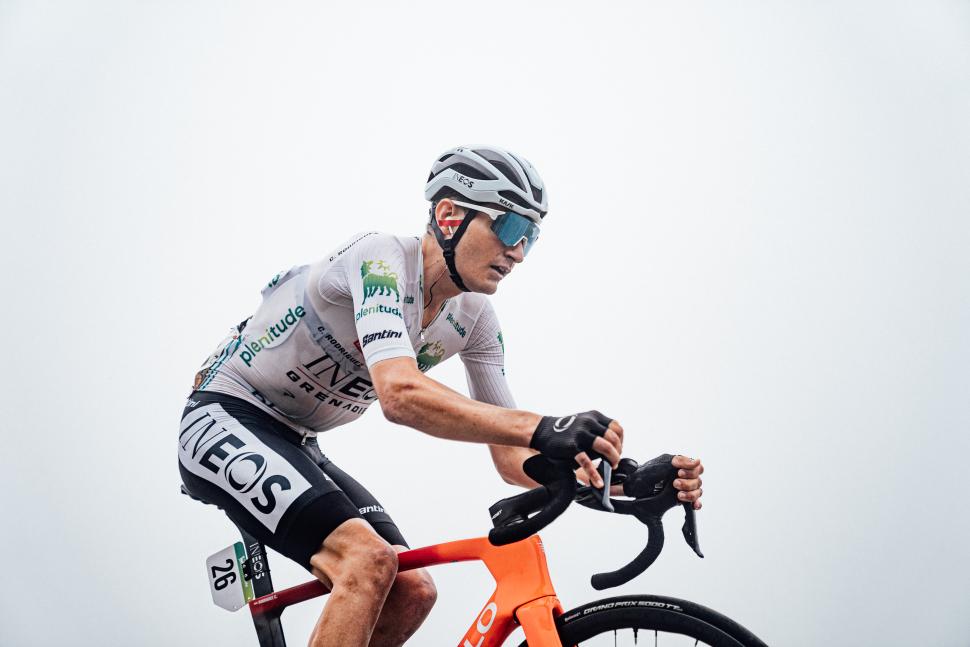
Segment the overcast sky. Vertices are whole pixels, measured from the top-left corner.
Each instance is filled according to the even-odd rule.
[[[0,214],[3,224],[3,420],[0,645],[250,645],[256,640],[246,611],[230,614],[210,604],[204,558],[236,539],[222,514],[177,495],[176,426],[194,371],[228,329],[256,309],[260,287],[281,268],[317,260],[358,230],[420,234],[426,213],[422,187],[433,159],[455,144],[494,143],[529,157],[547,182],[551,209],[538,245],[493,299],[504,330],[510,383],[521,408],[556,416],[596,407],[625,424],[627,455],[643,460],[664,452],[698,454],[708,467],[698,535],[707,559],[697,559],[679,538],[680,512],[669,515],[667,550],[646,574],[609,594],[649,592],[689,598],[733,616],[772,645],[968,646],[970,521],[963,492],[970,417],[970,3],[965,1],[597,3],[51,2],[0,0]],[[414,546],[485,534],[488,504],[515,491],[496,476],[484,447],[437,440],[387,422],[376,407],[361,420],[321,438],[322,450],[376,493]],[[543,533],[554,581],[567,609],[603,595],[589,586],[590,573],[615,568],[638,553],[646,533],[637,523],[576,508]],[[440,601],[413,645],[455,645],[490,593],[489,577],[477,564],[436,568]],[[285,614],[290,644],[303,644],[322,605],[315,600]],[[277,585],[301,583],[307,574],[275,557]],[[458,358],[429,375],[464,390]]]

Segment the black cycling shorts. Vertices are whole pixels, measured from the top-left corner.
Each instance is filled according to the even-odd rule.
[[[309,569],[309,560],[330,533],[348,519],[363,518],[391,545],[408,546],[399,529],[370,492],[322,454],[314,437],[303,438],[299,433],[244,400],[220,393],[192,392],[183,411],[179,439],[179,468],[186,489],[193,495],[224,510],[234,523],[261,542]]]

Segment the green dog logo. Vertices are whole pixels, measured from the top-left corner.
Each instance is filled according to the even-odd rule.
[[[390,267],[382,260],[376,261],[364,261],[361,267],[361,274],[363,281],[363,304],[370,297],[376,295],[389,295],[393,292],[396,298],[396,302],[400,302],[400,297],[397,285],[397,274],[390,271]],[[372,271],[372,267],[376,262],[376,270],[380,272]]]

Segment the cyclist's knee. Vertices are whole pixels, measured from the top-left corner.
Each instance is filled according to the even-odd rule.
[[[433,580],[424,569],[398,573],[397,583],[405,588],[406,595],[414,609],[426,615],[435,604],[437,597],[437,590]]]
[[[351,553],[351,558],[358,566],[371,572],[374,577],[382,582],[389,588],[397,575],[398,561],[397,554],[387,542],[377,536],[373,541],[358,547]]]
[[[415,591],[415,599],[416,603],[426,614],[430,612],[437,599],[437,590],[433,581],[429,577],[427,580],[422,582]]]
[[[318,578],[333,588],[368,588],[386,592],[392,585],[397,574],[397,554],[391,546],[373,531],[367,523],[361,520],[350,520],[339,527],[325,540],[320,550],[310,558],[310,564]]]

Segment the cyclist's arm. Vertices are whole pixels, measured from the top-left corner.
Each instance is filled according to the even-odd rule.
[[[417,367],[416,361],[409,357],[398,357],[380,361],[370,366],[370,374],[385,416],[389,420],[440,438],[521,448],[529,447],[540,423],[547,424],[549,419],[530,412],[500,407],[471,399],[424,375]],[[622,429],[615,421],[611,421],[605,437],[596,437],[591,447],[615,464],[619,459],[622,442]],[[583,452],[575,455],[588,477],[601,480],[588,456]],[[603,417],[597,412],[588,412],[577,416],[590,416]]]
[[[468,345],[459,353],[464,366],[469,393],[472,399],[508,409],[516,409],[516,404],[505,376],[505,355],[504,340],[496,314],[489,301],[482,296],[479,311],[474,317],[475,322],[469,334]],[[536,487],[536,483],[523,472],[522,464],[537,451],[527,448],[490,444],[489,448],[492,460],[499,475],[505,482],[529,488]]]
[[[538,453],[531,449],[498,445],[489,445],[491,456],[497,471],[503,480],[509,484],[521,486],[527,488],[533,488],[539,485],[525,474],[522,465],[528,458]],[[582,471],[577,469],[577,474]]]
[[[488,300],[482,296],[479,309],[473,318],[475,322],[469,334],[468,345],[459,353],[465,368],[470,397],[474,400],[491,404],[508,410],[517,408],[505,375],[505,349],[504,338],[496,315]],[[529,488],[539,485],[524,473],[523,462],[537,453],[534,449],[490,443],[489,447],[497,472],[507,483]],[[577,478],[588,484],[593,468],[587,455],[579,459],[583,467],[576,470]],[[621,428],[614,421],[614,433],[621,435]]]
[[[417,367],[416,361],[409,357],[398,357],[380,361],[370,367],[370,373],[384,415],[390,421],[411,427],[433,436],[453,440],[509,446],[527,450],[533,434],[542,417],[535,413],[501,407],[471,399],[424,375]]]
[[[390,420],[442,438],[482,443],[528,447],[541,418],[538,414],[507,409],[468,398],[427,377],[418,369],[413,348],[403,319],[400,289],[407,265],[401,243],[391,235],[375,234],[362,239],[348,251],[341,261],[346,282],[346,293],[353,301],[356,325],[362,351],[384,415]]]

